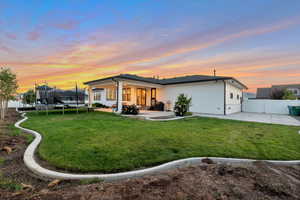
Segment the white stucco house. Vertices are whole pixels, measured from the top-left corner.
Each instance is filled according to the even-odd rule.
[[[172,110],[177,97],[182,93],[192,98],[192,104],[190,108],[191,112],[199,113],[218,114],[224,115],[239,112],[241,112],[242,106],[242,96],[243,90],[248,88],[246,86],[236,79],[232,77],[198,75],[186,76],[165,79],[151,78],[128,74],[121,74],[119,75],[86,82],[84,84],[88,86],[89,100],[89,105],[96,103],[101,103],[108,106],[113,106],[114,104],[117,108],[117,112],[121,112],[122,104],[134,104],[146,109],[157,102],[161,102],[165,103],[165,109]]]

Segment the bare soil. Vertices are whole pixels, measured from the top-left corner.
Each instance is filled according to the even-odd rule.
[[[0,180],[5,178],[16,184],[25,184],[22,189],[18,190],[6,189],[0,187],[0,200],[10,199],[38,200],[119,200],[133,200],[137,199],[146,200],[184,200],[245,199],[262,199],[266,200],[289,199],[300,199],[300,166],[289,167],[285,166],[275,166],[271,164],[263,162],[257,162],[250,165],[221,165],[215,164],[208,159],[201,165],[172,170],[162,174],[114,182],[96,182],[93,180],[87,182],[77,181],[64,181],[60,182],[53,187],[47,187],[52,180],[43,180],[35,176],[24,166],[22,157],[25,149],[28,144],[24,136],[10,136],[7,126],[15,122],[20,117],[14,110],[10,110],[8,118],[5,122],[0,122],[0,150],[5,146],[11,147],[14,151],[9,154],[4,151],[0,151],[0,158],[5,159],[4,163],[0,164]],[[29,184],[33,188],[28,188]]]

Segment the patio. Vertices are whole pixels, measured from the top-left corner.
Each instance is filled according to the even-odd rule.
[[[224,119],[236,120],[245,121],[255,122],[266,123],[274,124],[287,125],[300,126],[300,117],[295,117],[287,115],[274,114],[254,113],[240,112],[242,113],[237,113],[226,115],[221,115],[203,114],[199,113],[195,114],[196,116],[207,117],[217,118]]]
[[[140,110],[140,112],[139,114],[135,116],[136,115],[123,115],[125,116],[139,118],[144,118],[142,119],[149,118],[163,118],[174,117],[174,113],[170,111],[160,111],[144,110]],[[113,112],[112,108],[97,108],[99,109],[95,109],[95,111],[108,112]]]

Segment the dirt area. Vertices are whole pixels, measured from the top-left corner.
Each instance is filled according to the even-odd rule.
[[[93,180],[87,181],[71,181],[51,182],[54,180],[42,180],[36,177],[27,170],[23,163],[22,156],[28,142],[23,135],[12,136],[8,127],[8,125],[15,122],[19,117],[15,111],[11,110],[9,116],[6,122],[0,123],[0,150],[6,147],[10,147],[13,152],[7,153],[7,149],[0,151],[0,200],[12,199],[19,200],[92,200],[119,200],[117,199],[132,200],[138,199],[145,200],[184,200],[245,199],[268,199],[272,200],[283,199],[300,199],[300,166],[290,167],[276,166],[262,162],[257,162],[252,165],[239,166],[223,165],[217,165],[208,160],[201,165],[173,170],[171,170],[163,174],[143,177],[139,178],[107,183]],[[52,187],[47,186],[50,182],[54,183]]]

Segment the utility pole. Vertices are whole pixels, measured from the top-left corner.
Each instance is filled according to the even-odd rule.
[[[215,67],[213,71],[214,75],[215,77],[216,75],[216,71]]]
[[[78,92],[77,81],[76,83],[76,103],[77,113],[78,115]]]

